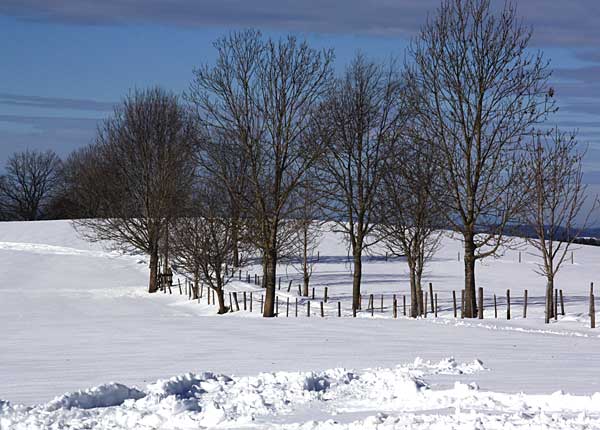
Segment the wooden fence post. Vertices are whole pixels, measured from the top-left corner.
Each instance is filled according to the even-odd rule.
[[[339,301],[337,302],[338,308],[338,317],[341,317],[341,302]]]
[[[310,303],[312,302],[308,301],[307,302],[307,317],[310,317]]]
[[[324,317],[324,305],[323,301],[320,301],[320,309],[321,317]]]
[[[478,303],[478,319],[484,319],[484,314],[483,295],[483,287],[479,287],[478,290]]]
[[[498,317],[497,304],[496,295],[495,293],[494,296],[494,313],[496,320]]]
[[[301,296],[302,296],[302,293],[301,286],[299,283],[298,288],[298,295]]]
[[[249,311],[252,312],[253,312],[253,294],[254,293],[250,292],[249,301]]]
[[[591,294],[590,297],[590,321],[591,327],[593,330],[596,326],[595,319],[595,298],[593,294]]]
[[[245,290],[243,293],[243,308],[245,312],[247,309],[247,294]]]
[[[510,305],[510,289],[507,289],[506,293],[507,301],[507,307],[506,314],[507,320],[510,320],[511,318]]]
[[[295,301],[295,317],[298,317],[298,299],[296,296]]]
[[[424,292],[424,300],[423,313],[423,317],[426,318],[427,318],[427,314],[428,310],[427,308],[428,302],[428,293],[426,292]]]
[[[393,306],[393,318],[397,318],[397,305],[396,294],[393,294],[393,302],[392,300]]]
[[[290,280],[288,284],[287,292],[290,292],[291,291],[292,283],[294,281]]]
[[[407,296],[403,295],[403,315],[405,316],[407,315],[406,302],[406,297]]]
[[[527,318],[527,314],[528,298],[528,291],[526,288],[524,291],[524,302],[523,313],[523,317],[524,319]]]
[[[437,318],[438,316],[438,295],[436,292],[434,297],[435,299],[435,303],[434,310],[435,308],[434,317]]]
[[[563,316],[565,315],[564,304],[563,296],[563,292],[562,288],[559,292],[560,298],[561,311],[561,315]]]
[[[265,295],[261,294],[260,305],[260,312],[263,313],[264,311],[264,296]]]
[[[289,297],[287,297],[286,300],[286,317],[289,317]]]
[[[312,295],[311,299],[314,300],[315,298],[315,289],[313,286],[312,291]]]
[[[554,289],[554,319],[557,320],[558,320],[558,290],[556,289]]]
[[[382,314],[384,311],[384,296],[385,295],[381,294],[381,297],[380,310]]]
[[[179,292],[181,296],[182,294],[182,290],[180,280],[178,277],[178,282]],[[186,277],[185,283],[185,287],[187,290],[187,279]]]
[[[210,291],[212,291],[212,303],[213,305],[216,304],[216,299],[215,294],[216,294],[214,289]]]
[[[324,302],[327,303],[328,299],[328,289],[327,285],[324,289]]]
[[[464,319],[464,315],[465,299],[465,291],[463,288],[461,291],[461,319]]]
[[[278,290],[281,290],[281,277],[279,277],[278,280]]]
[[[369,299],[370,308],[371,312],[371,316],[374,316],[374,295],[372,294],[370,294]]]
[[[233,295],[234,300],[236,307],[236,311],[240,311],[239,303],[238,301],[237,292],[234,292]]]
[[[431,282],[429,282],[429,295],[431,302],[431,313],[434,313],[434,298],[433,287]]]
[[[278,317],[279,315],[279,298],[276,294],[276,307],[275,316]]]
[[[519,251],[519,264],[521,261],[521,251]]]
[[[457,318],[457,309],[456,294],[455,290],[452,291],[453,303],[453,310],[454,318]]]
[[[229,304],[230,312],[232,312],[234,311],[233,306],[232,294],[233,293],[229,292]],[[214,302],[214,297],[213,299],[213,304]]]

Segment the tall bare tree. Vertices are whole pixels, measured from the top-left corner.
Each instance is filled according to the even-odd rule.
[[[547,83],[550,73],[547,63],[540,53],[528,49],[531,33],[518,19],[513,5],[508,2],[498,14],[492,12],[489,0],[444,0],[436,16],[428,21],[410,47],[407,81],[422,136],[432,144],[439,155],[435,160],[442,166],[436,185],[447,194],[446,222],[462,235],[464,246],[465,284],[465,317],[475,317],[477,313],[475,291],[475,260],[495,254],[503,243],[505,228],[522,207],[524,192],[520,189],[519,168],[523,140],[535,125],[543,121],[554,108],[553,93]]]
[[[292,36],[280,40],[264,39],[258,31],[249,30],[232,34],[217,41],[218,59],[213,67],[206,65],[195,70],[195,78],[189,90],[188,99],[195,106],[202,126],[209,129],[209,135],[221,134],[231,141],[247,163],[246,190],[243,204],[254,233],[249,237],[262,254],[266,293],[264,316],[274,317],[276,267],[282,242],[281,228],[295,208],[289,197],[308,168],[313,164],[319,152],[319,147],[310,137],[313,119],[331,74],[331,63],[333,55],[330,51],[317,51]]]
[[[422,292],[421,281],[426,264],[438,248],[442,233],[443,217],[439,208],[439,202],[444,196],[435,194],[437,190],[428,188],[439,173],[439,166],[431,162],[432,158],[416,134],[409,134],[396,145],[395,150],[386,157],[385,173],[379,191],[378,208],[382,220],[377,226],[375,233],[392,255],[405,257],[409,268],[410,290],[411,300],[410,315],[414,318],[423,313]]]
[[[141,251],[150,254],[149,293],[156,292],[157,286],[159,244],[165,233],[167,223],[177,217],[189,197],[195,171],[193,159],[193,145],[196,133],[188,115],[176,96],[159,88],[141,91],[137,90],[129,95],[108,120],[99,128],[96,143],[88,152],[76,179],[88,188],[79,187],[79,198],[85,202],[94,201],[97,217],[74,221],[77,228],[89,239],[107,241],[111,244],[129,250]]]
[[[401,84],[393,63],[386,66],[377,64],[358,54],[347,68],[344,76],[336,81],[322,110],[327,146],[327,152],[320,162],[322,173],[321,183],[326,191],[325,202],[331,217],[336,223],[335,231],[342,232],[348,241],[353,260],[353,308],[358,309],[360,301],[363,253],[378,240],[371,234],[376,226],[377,216],[376,196],[385,168],[385,160],[399,134],[403,119],[403,110],[401,106]]]
[[[8,160],[5,168],[6,172],[0,180],[0,203],[5,214],[9,219],[30,220],[37,220],[46,216],[50,204],[55,196],[59,186],[62,162],[56,153],[50,150],[43,152],[32,150],[28,150],[13,154]]]
[[[546,278],[546,324],[554,315],[554,307],[553,298],[555,277],[562,265],[573,242],[585,227],[598,202],[596,197],[590,208],[583,210],[587,197],[587,187],[583,184],[582,161],[584,152],[579,150],[575,133],[566,133],[556,128],[548,132],[539,132],[528,147],[524,188],[530,189],[524,212],[524,222],[535,230],[535,236],[527,241],[539,251],[542,261],[538,266],[537,272]]]

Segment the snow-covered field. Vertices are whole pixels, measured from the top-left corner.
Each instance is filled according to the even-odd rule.
[[[295,303],[298,278],[291,267],[280,267],[283,276],[279,319],[261,319],[256,311],[261,289],[241,282],[230,284],[230,291],[254,291],[254,313],[239,311],[220,317],[204,299],[199,303],[177,293],[146,295],[147,263],[142,256],[124,256],[78,238],[68,222],[0,223],[0,429],[45,428],[333,428],[486,428],[600,428],[600,363],[600,330],[589,329],[588,290],[600,267],[600,248],[579,247],[558,277],[556,286],[564,291],[566,315],[548,325],[543,324],[543,279],[534,273],[535,257],[523,249],[521,264],[516,250],[507,251],[503,257],[478,263],[477,282],[485,290],[486,307],[484,321],[453,319],[451,291],[461,289],[463,265],[457,259],[461,242],[446,237],[426,276],[438,295],[439,317],[413,321],[402,316],[402,295],[409,295],[404,261],[370,257],[365,265],[364,295],[375,294],[375,313],[365,310],[354,319],[350,315],[350,271],[344,246],[334,234],[327,234],[320,248],[320,261],[313,279],[317,297],[307,318],[304,298],[300,300],[300,317],[285,317],[285,300]],[[330,291],[324,319],[319,316],[319,300],[326,285]],[[505,292],[511,288],[512,320],[505,321]],[[529,290],[528,319],[521,318],[523,289]],[[400,301],[400,318],[392,319],[391,298],[395,293]],[[494,320],[492,295],[497,294],[499,318]],[[337,318],[337,301],[341,301],[344,317]],[[292,292],[286,293],[289,278],[294,279]],[[384,312],[379,311],[380,295],[384,294]]]

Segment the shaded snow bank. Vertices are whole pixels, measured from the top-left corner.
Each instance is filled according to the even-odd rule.
[[[322,429],[417,428],[499,428],[509,424],[516,428],[557,428],[600,427],[600,394],[589,396],[572,396],[561,392],[543,396],[514,395],[479,391],[476,384],[456,383],[453,388],[442,390],[432,389],[425,380],[429,375],[470,375],[486,369],[479,360],[461,364],[450,358],[434,364],[417,358],[411,365],[356,371],[338,368],[315,372],[275,372],[246,377],[232,377],[208,372],[199,374],[188,373],[150,384],[145,391],[113,383],[63,395],[44,405],[27,407],[0,401],[0,428],[57,429],[75,428],[120,429],[128,428],[145,429],[169,428],[173,429],[248,426],[256,428]]]

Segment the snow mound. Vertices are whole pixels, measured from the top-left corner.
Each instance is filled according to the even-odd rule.
[[[64,394],[47,403],[45,406],[46,411],[55,411],[59,409],[69,409],[73,408],[86,409],[101,408],[121,405],[125,400],[132,399],[139,399],[145,396],[145,393],[135,388],[131,388],[119,383],[108,383],[88,389]]]
[[[452,357],[447,358],[436,363],[433,363],[429,361],[425,361],[418,357],[414,361],[412,368],[417,369],[426,369],[428,374],[456,375],[471,374],[481,371],[487,370],[483,365],[482,361],[476,359],[469,363],[459,363]]]
[[[434,389],[424,380],[428,376],[439,374],[457,375],[470,374],[486,369],[478,359],[468,363],[458,363],[451,357],[436,363],[416,359],[412,364],[356,371],[337,368],[313,372],[275,372],[239,377],[210,373],[188,373],[149,384],[145,392],[119,384],[111,383],[61,396],[44,405],[28,407],[0,402],[0,429],[140,429],[145,430],[162,429],[236,428],[319,430],[324,429],[427,429],[431,428],[516,429],[531,429],[600,428],[600,393],[589,396],[575,396],[561,392],[545,395],[510,394],[481,391],[476,383],[455,382],[449,389]]]

